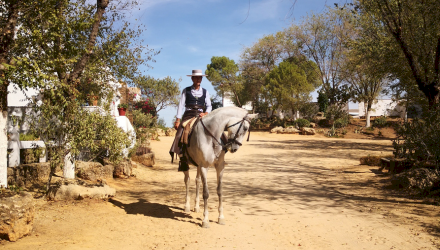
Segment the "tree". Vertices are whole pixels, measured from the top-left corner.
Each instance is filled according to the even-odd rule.
[[[150,106],[155,107],[155,112],[156,114],[161,110],[169,106],[177,106],[179,101],[178,102],[181,92],[179,88],[179,83],[181,80],[177,81],[168,76],[162,79],[157,79],[153,77],[147,76],[141,76],[134,79],[134,84],[141,89],[141,93],[145,99],[149,101]]]
[[[352,24],[347,20],[346,15],[347,10],[333,9],[329,9],[319,14],[312,14],[307,16],[300,25],[293,25],[283,31],[286,35],[305,55],[316,63],[318,72],[322,83],[322,88],[329,99],[330,105],[337,103],[345,104],[349,99],[350,95],[345,83],[345,80],[341,72],[343,72],[342,68],[346,59],[345,56],[347,49],[345,45],[345,40],[351,37],[352,30]]]
[[[40,12],[42,8],[47,7],[46,3],[42,3],[39,1],[29,0],[31,1],[8,0],[0,1],[0,86],[0,142],[0,186],[7,186],[7,130],[7,119],[8,115],[7,104],[7,91],[10,79],[14,74],[14,70],[18,68],[25,68],[25,66],[30,64],[23,63],[23,58],[18,58],[13,56],[13,51],[19,47],[19,43],[16,40],[16,36],[19,24],[23,23],[24,19],[30,22],[35,21],[29,13]],[[16,83],[21,87],[25,87],[38,85],[41,82],[35,81],[20,81]]]
[[[225,92],[226,93],[232,92],[235,98],[236,103],[240,108],[244,103],[241,102],[237,93],[242,90],[243,86],[241,81],[241,77],[239,73],[239,68],[237,64],[232,60],[224,56],[220,57],[213,56],[211,59],[211,64],[207,64],[207,69],[204,74],[207,74],[207,78],[211,83],[214,87],[217,93],[221,93],[224,97]]]
[[[269,73],[266,79],[266,84],[263,88],[268,91],[274,99],[275,108],[280,108],[285,111],[289,110],[294,114],[305,104],[309,102],[311,98],[310,94],[315,88],[313,78],[308,79],[306,72],[301,67],[294,63],[283,61]]]
[[[434,0],[417,0],[413,1],[407,0],[358,0],[357,5],[359,14],[365,16],[367,21],[380,32],[380,36],[377,35],[370,38],[370,42],[381,43],[387,45],[383,54],[386,59],[382,61],[380,66],[386,69],[398,79],[402,78],[406,75],[411,75],[413,79],[413,83],[409,81],[402,81],[402,84],[416,84],[421,92],[424,94],[431,108],[436,106],[440,101],[440,35],[438,32],[440,25],[438,21],[438,14],[440,11],[440,5],[438,1]],[[369,42],[367,38],[365,42]]]
[[[265,78],[270,71],[286,57],[283,45],[283,37],[278,33],[275,35],[266,35],[251,46],[244,49],[242,53],[239,65],[243,81],[243,88],[239,95],[242,102],[252,101],[254,111],[258,109],[258,112],[265,112],[269,108],[268,101],[272,98],[266,95],[269,93],[261,92],[261,88],[266,82]]]
[[[364,102],[366,106],[366,127],[370,127],[370,114],[372,107],[372,105],[376,102],[379,95],[387,83],[386,75],[381,75],[376,72],[374,66],[375,64],[370,61],[366,61],[360,62],[357,58],[349,61],[347,67],[347,75],[348,75],[346,79],[349,83],[354,95],[353,96],[355,101],[360,102]]]
[[[2,106],[3,110],[7,108],[5,87],[9,82],[13,82],[23,89],[31,85],[39,85],[44,92],[54,93],[45,97],[50,101],[45,103],[48,109],[58,105],[57,113],[53,117],[59,117],[62,113],[66,118],[59,126],[68,127],[70,122],[74,121],[77,110],[84,97],[80,92],[81,82],[87,77],[102,85],[111,78],[115,77],[126,80],[130,79],[137,71],[138,65],[151,59],[151,50],[146,50],[146,58],[141,56],[144,46],[133,44],[141,33],[142,29],[134,30],[130,29],[128,23],[124,21],[124,8],[129,8],[132,3],[122,3],[118,1],[98,0],[94,5],[85,0],[74,1],[62,0],[46,0],[44,1],[32,1],[31,7],[38,11],[23,12],[24,8],[19,8],[18,13],[25,13],[22,19],[16,17],[14,29],[6,25],[2,27],[4,33],[12,32],[12,40],[10,49],[4,52],[10,63],[3,63],[2,84]],[[65,169],[65,177],[70,178],[74,177],[73,169]],[[10,8],[7,15],[14,16],[15,8]],[[0,152],[2,161],[6,158],[6,153]],[[12,6],[16,1],[7,1]]]

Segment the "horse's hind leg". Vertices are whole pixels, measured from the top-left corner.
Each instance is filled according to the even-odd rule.
[[[222,158],[221,161],[216,165],[217,179],[217,191],[219,203],[218,208],[219,215],[218,219],[218,223],[222,225],[226,224],[225,223],[225,219],[223,214],[222,195],[222,179],[224,168],[224,161]]]
[[[184,211],[186,212],[190,212],[190,201],[189,188],[190,180],[189,171],[184,171],[184,180],[186,188],[186,193],[185,202]]]
[[[207,174],[208,168],[202,167],[200,167],[203,186],[203,190],[204,208],[204,217],[202,223],[202,227],[205,228],[209,228],[209,222],[208,213],[209,215],[208,208],[208,202],[209,194],[207,180]]]
[[[195,180],[196,186],[196,192],[195,203],[194,212],[200,212],[200,205],[199,207],[200,200],[200,185],[202,181],[201,180],[201,167],[197,167],[197,175]]]

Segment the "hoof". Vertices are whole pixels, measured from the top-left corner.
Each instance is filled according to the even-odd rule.
[[[202,222],[202,228],[209,228],[210,227],[209,222]]]
[[[218,220],[218,224],[223,225],[225,225],[225,219],[223,218],[219,218]]]
[[[190,213],[191,212],[189,207],[185,207],[184,209],[185,213]]]
[[[200,208],[196,208],[195,206],[194,211],[194,212],[199,213],[200,212]]]

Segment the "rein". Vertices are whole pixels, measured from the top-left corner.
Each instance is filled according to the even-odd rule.
[[[222,146],[223,150],[227,150],[227,147],[233,143],[237,144],[242,147],[242,143],[241,143],[236,140],[238,136],[238,132],[239,132],[244,122],[244,121],[248,121],[250,125],[250,121],[251,120],[247,119],[247,114],[242,120],[235,123],[231,125],[226,127],[227,128],[233,127],[234,126],[238,124],[240,124],[239,128],[237,130],[233,139],[228,138],[228,142],[225,144],[220,143],[217,139],[206,127],[203,121],[203,119],[200,119],[202,125],[205,131],[221,146]],[[250,135],[250,126],[249,128],[247,141],[249,141]]]

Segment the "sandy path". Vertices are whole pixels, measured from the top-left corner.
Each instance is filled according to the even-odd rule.
[[[33,234],[14,243],[4,242],[0,247],[4,249],[439,249],[439,207],[414,200],[409,200],[394,191],[385,189],[386,177],[376,171],[377,167],[359,166],[359,157],[371,154],[389,154],[392,149],[390,141],[328,139],[315,136],[283,135],[274,135],[267,133],[252,133],[251,138],[236,154],[227,153],[228,166],[224,176],[224,208],[227,225],[216,224],[218,199],[215,190],[215,170],[210,168],[208,179],[210,190],[210,209],[211,229],[200,228],[202,213],[184,213],[182,209],[184,196],[183,174],[176,172],[177,165],[170,165],[168,151],[172,138],[162,136],[160,142],[153,141],[152,146],[158,159],[154,168],[138,167],[135,171],[137,177],[124,180],[115,180],[108,184],[117,188],[117,197],[111,201],[39,202]],[[194,182],[195,173],[194,168],[191,177]]]

